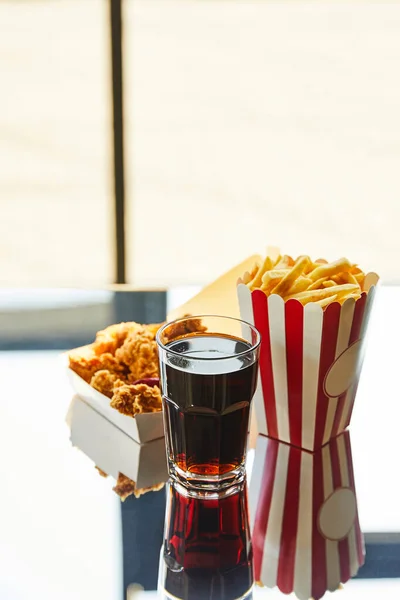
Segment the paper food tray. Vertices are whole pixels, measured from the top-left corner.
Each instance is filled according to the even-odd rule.
[[[67,367],[67,373],[72,386],[76,394],[86,401],[91,407],[129,436],[137,443],[145,443],[160,438],[164,436],[163,421],[163,416],[162,411],[158,412],[137,414],[134,418],[123,414],[110,406],[110,398],[99,392],[73,371]]]
[[[70,428],[70,439],[73,446],[78,448],[102,470],[113,478],[117,479],[120,472],[134,481],[138,488],[149,487],[166,481],[168,477],[165,444],[162,438],[140,445],[76,395],[72,400],[68,410],[67,421]]]

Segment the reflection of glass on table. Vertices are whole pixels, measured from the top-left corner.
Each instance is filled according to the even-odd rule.
[[[245,482],[232,493],[222,498],[208,499],[201,499],[188,496],[184,487],[171,481],[167,494],[167,503],[164,544],[161,556],[159,580],[160,591],[167,598],[175,599],[220,600],[250,599],[253,582],[252,554],[247,509],[247,492]]]
[[[258,353],[260,337],[256,329],[247,323],[227,317],[205,316],[185,318],[168,324],[161,329],[157,336],[160,353],[160,365],[167,449],[170,475],[186,485],[216,491],[243,479],[244,473],[250,407],[257,383]]]

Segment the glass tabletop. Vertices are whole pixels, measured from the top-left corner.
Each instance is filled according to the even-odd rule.
[[[59,350],[0,351],[0,370],[2,374],[3,392],[0,407],[1,504],[0,519],[0,597],[12,600],[41,598],[115,600],[125,597],[126,588],[130,598],[156,598],[159,554],[163,535],[166,488],[136,498],[132,496],[122,503],[112,491],[114,481],[99,476],[92,460],[69,443],[70,431],[65,419],[73,394],[65,375],[64,365]],[[396,346],[400,333],[400,323],[394,312],[400,297],[399,288],[383,288],[378,298],[351,429],[352,448],[360,519],[366,540],[367,558],[358,578],[347,583],[340,597],[366,599],[377,593],[386,598],[398,598],[400,590],[400,514],[398,510],[400,490],[394,467],[397,454],[398,391],[396,385]],[[284,597],[278,591],[256,588],[253,597]],[[250,471],[253,456],[250,451],[248,461]]]

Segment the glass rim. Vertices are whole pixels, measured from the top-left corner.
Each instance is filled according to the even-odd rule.
[[[173,355],[182,357],[182,353],[173,350],[161,341],[160,337],[165,329],[169,326],[192,319],[197,319],[214,318],[232,321],[248,326],[255,335],[256,337],[256,342],[251,344],[251,347],[238,353],[233,353],[228,355],[216,357],[187,357],[191,360],[200,361],[207,361],[228,360],[242,356],[254,351],[261,345],[261,334],[255,326],[248,322],[238,318],[221,315],[211,314],[204,314],[202,315],[193,315],[181,317],[165,323],[156,333],[156,342],[159,347]],[[217,334],[219,332],[213,332]]]

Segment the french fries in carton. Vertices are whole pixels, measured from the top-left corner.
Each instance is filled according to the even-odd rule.
[[[319,599],[328,591],[334,591],[356,574],[364,562],[365,553],[363,536],[359,524],[349,432],[346,431],[314,453],[259,435],[257,442],[249,492],[250,523],[252,532],[255,581],[269,588],[277,587],[285,594],[294,593],[300,600]]]
[[[261,334],[259,385],[253,401],[259,433],[311,451],[319,448],[346,429],[350,422],[363,360],[368,323],[379,278],[375,273],[364,274],[357,266],[344,259],[329,263],[321,259],[314,262],[307,256],[300,256],[295,260],[288,256],[281,256],[276,252],[268,256],[240,278],[237,287],[241,318],[255,325]]]

